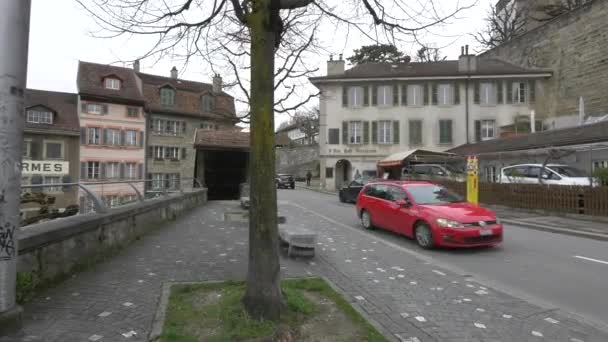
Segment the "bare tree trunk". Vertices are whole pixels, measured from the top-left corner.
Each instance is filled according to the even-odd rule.
[[[274,124],[274,52],[276,35],[272,30],[272,21],[271,0],[254,1],[248,20],[251,37],[251,151],[250,159],[251,177],[249,244],[249,260],[246,292],[243,301],[248,314],[256,319],[279,320],[283,306],[283,301],[280,286],[280,273],[277,218],[277,199],[275,183]]]

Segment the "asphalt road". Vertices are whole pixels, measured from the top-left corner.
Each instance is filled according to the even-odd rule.
[[[574,314],[590,322],[608,327],[608,242],[538,231],[513,225],[505,225],[504,243],[492,248],[485,248],[454,250],[422,250],[411,240],[395,234],[377,230],[373,234],[421,255],[455,271],[464,273],[518,297],[551,308],[558,308]],[[328,217],[349,227],[362,229],[356,216],[354,204],[341,204],[335,195],[330,195],[307,190],[279,190],[278,197],[280,201],[286,201],[304,207],[317,214]]]

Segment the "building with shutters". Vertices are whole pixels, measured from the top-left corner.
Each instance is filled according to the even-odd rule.
[[[132,69],[85,62],[80,62],[77,76],[78,98],[78,113],[80,121],[80,182],[123,181],[143,181],[135,184],[139,191],[144,192],[145,144],[145,116],[141,82]],[[135,201],[137,193],[129,184],[89,185],[110,207]],[[90,203],[86,201],[86,196],[81,192],[80,202],[86,209]]]
[[[378,161],[396,152],[417,149],[444,151],[468,142],[488,140],[498,137],[501,133],[501,127],[508,127],[524,116],[529,116],[536,96],[543,96],[543,80],[553,75],[547,70],[522,68],[496,59],[479,59],[463,48],[459,60],[424,63],[367,63],[345,70],[345,62],[341,59],[328,61],[326,76],[311,78],[311,82],[321,91],[320,104],[320,162],[322,186],[330,191],[336,189],[360,176],[375,176]]]
[[[27,89],[25,95],[26,120],[24,134],[22,165],[22,185],[39,184],[70,183],[79,181],[79,125],[77,109],[78,98],[77,94]],[[78,191],[76,187],[65,188],[59,186],[40,189],[24,190],[25,191],[42,192],[55,198],[55,203],[52,207],[61,211],[67,206],[77,204],[77,195]],[[41,206],[24,204],[22,208],[22,213],[25,217],[38,211]]]
[[[167,190],[173,190],[181,187],[186,190],[197,185],[193,179],[196,173],[196,151],[193,146],[197,129],[213,131],[233,128],[237,121],[233,97],[222,91],[222,78],[217,74],[213,79],[213,84],[203,83],[179,79],[175,66],[170,73],[170,77],[165,77],[138,72],[137,62],[134,66],[138,78],[142,81],[143,94],[146,101],[147,123],[147,177],[152,180],[148,185],[147,192],[159,192]]]

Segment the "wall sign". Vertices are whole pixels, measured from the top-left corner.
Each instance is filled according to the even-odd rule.
[[[347,148],[345,149],[329,148],[328,152],[332,154],[342,154],[363,153],[378,153],[377,150],[373,149],[358,148],[352,149]]]
[[[62,174],[69,174],[69,162],[61,161],[42,161],[22,160],[22,175],[26,175],[37,174],[41,175]]]

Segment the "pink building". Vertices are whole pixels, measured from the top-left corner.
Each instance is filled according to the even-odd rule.
[[[131,69],[80,61],[77,79],[79,98],[78,110],[80,122],[80,179],[82,183],[92,182],[135,181],[144,179],[145,151],[145,132],[144,99],[142,95],[141,83]],[[109,208],[136,201],[136,191],[129,185],[125,183],[109,185],[89,185],[90,189],[94,190],[98,196],[102,198]],[[140,192],[144,194],[144,182],[133,183]],[[79,196],[81,205],[90,205],[82,192]]]

